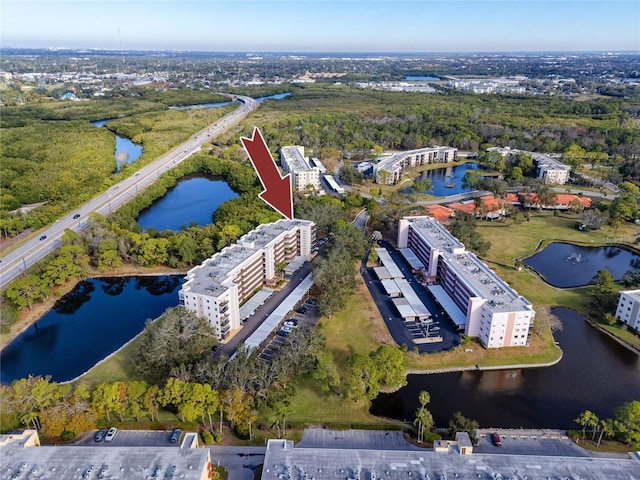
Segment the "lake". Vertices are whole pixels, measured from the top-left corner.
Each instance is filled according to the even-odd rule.
[[[433,191],[425,192],[435,196],[442,197],[463,193],[469,190],[462,187],[462,180],[465,174],[469,170],[481,170],[482,168],[479,164],[471,162],[459,165],[442,167],[432,169],[424,171],[414,181],[423,181],[426,179],[431,179],[433,186]],[[408,188],[402,193],[409,193]]]
[[[465,417],[477,420],[482,428],[577,428],[573,421],[583,411],[589,409],[602,419],[611,417],[615,408],[626,402],[640,399],[640,357],[589,325],[579,314],[566,308],[555,308],[552,312],[561,319],[564,329],[554,334],[564,353],[562,360],[557,365],[545,368],[517,369],[494,371],[475,371],[425,375],[408,375],[408,385],[393,393],[380,395],[372,404],[371,412],[376,415],[412,421],[419,406],[418,395],[422,389],[431,393],[431,402],[426,407],[432,412],[437,427],[446,427],[453,413],[460,411]]]
[[[78,283],[72,291],[60,299],[50,311],[11,342],[0,354],[0,382],[5,383],[32,375],[51,375],[53,381],[59,382],[71,380],[88,370],[101,360],[115,351],[143,330],[147,320],[159,317],[167,308],[178,305],[178,291],[184,281],[184,276],[165,276],[115,277],[90,279]]]
[[[128,138],[115,135],[116,142],[114,155],[116,160],[116,172],[120,171],[120,164],[125,163],[130,164],[142,156],[143,147],[134,143]],[[102,120],[98,121],[90,122],[101,129],[106,124],[108,120]]]
[[[537,272],[544,278],[546,282],[554,286],[564,288],[588,285],[600,269],[606,269],[611,273],[616,281],[621,280],[626,272],[630,270],[636,272],[640,271],[640,257],[628,250],[613,246],[593,247],[580,246],[568,243],[558,242],[553,242],[534,255],[523,260],[523,263]]]
[[[223,180],[201,174],[194,174],[186,176],[179,180],[176,186],[171,189],[161,198],[155,201],[151,206],[140,213],[137,220],[140,226],[144,229],[153,228],[157,230],[168,230],[179,231],[183,225],[188,227],[192,222],[198,225],[204,225],[212,223],[212,216],[215,211],[222,203],[240,196],[231,189],[227,183]]]

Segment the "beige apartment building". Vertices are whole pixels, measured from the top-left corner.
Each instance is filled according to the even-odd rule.
[[[301,264],[310,258],[315,241],[315,224],[310,221],[294,219],[290,220],[283,219],[276,222],[259,226],[239,239],[235,244],[228,246],[188,272],[184,283],[179,293],[180,304],[198,316],[208,320],[220,339],[226,339],[230,331],[241,328],[240,306],[259,289],[263,286],[274,283],[281,278],[282,267],[295,262]]]
[[[397,153],[387,157],[380,158],[373,168],[373,177],[376,183],[387,184],[394,185],[401,179],[402,175],[408,168],[435,163],[448,163],[455,160],[457,153],[457,149],[450,147],[429,147],[420,149]]]
[[[423,265],[424,277],[432,279],[438,286],[432,287],[435,295],[445,295],[447,301],[439,301],[453,311],[448,314],[467,336],[478,337],[487,348],[498,348],[510,346],[524,346],[529,343],[535,312],[530,302],[513,290],[473,253],[466,250],[464,245],[447,231],[438,221],[431,217],[404,217],[399,221],[397,245],[399,249],[410,249]]]
[[[304,146],[285,146],[280,149],[281,166],[285,172],[291,174],[293,188],[298,191],[311,189],[320,190],[321,186],[320,182],[321,168],[315,165],[315,161],[310,161],[310,159],[304,155]]]

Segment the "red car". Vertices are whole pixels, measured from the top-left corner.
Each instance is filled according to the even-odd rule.
[[[502,446],[500,437],[497,433],[493,433],[489,436],[491,436],[491,439],[494,445],[498,447]]]

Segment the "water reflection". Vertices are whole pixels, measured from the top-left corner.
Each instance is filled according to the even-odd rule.
[[[0,382],[5,383],[31,375],[51,375],[54,381],[65,381],[76,377],[119,348],[142,330],[147,320],[157,318],[165,309],[178,305],[177,291],[184,280],[183,276],[149,276],[145,277],[100,278],[79,282],[72,292],[64,296],[56,303],[55,307],[3,349],[0,355]]]
[[[556,242],[550,244],[534,255],[525,259],[523,263],[537,271],[549,283],[554,286],[564,288],[588,285],[600,269],[606,269],[611,273],[616,281],[621,280],[627,271],[640,271],[640,257],[630,251],[617,247],[610,246],[596,247],[585,247],[566,243]]]
[[[464,176],[468,170],[481,170],[482,168],[479,164],[470,162],[460,165],[442,167],[424,171],[414,180],[419,181],[423,181],[427,179],[431,180],[433,187],[432,191],[426,192],[435,196],[448,196],[466,192],[462,185]],[[402,192],[408,194],[409,189]]]
[[[56,313],[63,314],[72,314],[79,310],[83,305],[91,300],[91,295],[95,288],[95,283],[88,281],[80,281],[73,290],[66,294],[55,303],[53,309]]]
[[[437,426],[445,427],[454,412],[461,411],[465,417],[477,420],[481,427],[575,428],[573,420],[583,411],[589,409],[600,418],[612,418],[615,408],[626,402],[640,399],[640,357],[592,327],[577,312],[564,308],[556,308],[551,311],[562,321],[564,329],[555,335],[565,353],[559,364],[546,368],[459,372],[429,375],[408,375],[408,385],[391,394],[381,394],[372,404],[371,412],[376,415],[412,421],[418,404],[419,391],[425,390],[431,393],[430,408]]]

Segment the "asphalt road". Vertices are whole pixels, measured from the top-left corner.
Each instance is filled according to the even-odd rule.
[[[24,271],[60,246],[60,238],[68,227],[76,232],[83,229],[91,212],[107,215],[116,210],[158,179],[162,173],[178,165],[192,154],[200,149],[203,143],[208,142],[242,119],[260,104],[251,98],[237,96],[241,103],[239,108],[219,119],[213,124],[193,135],[186,141],[170,150],[151,163],[143,167],[134,175],[121,181],[48,227],[39,231],[37,235],[0,259],[0,290]]]

